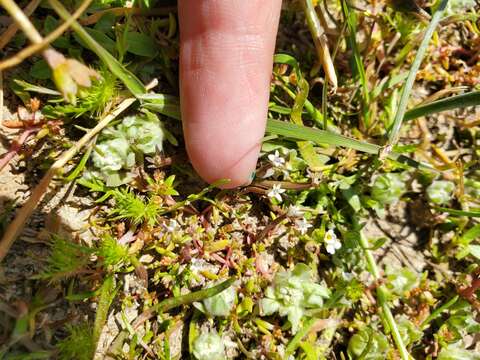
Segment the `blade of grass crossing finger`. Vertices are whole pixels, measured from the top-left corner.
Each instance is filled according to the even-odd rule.
[[[74,31],[102,61],[115,76],[122,81],[129,91],[136,97],[146,93],[146,89],[143,83],[133,74],[129,71],[106,50],[88,34],[88,33],[76,20],[71,26]],[[61,18],[65,21],[71,17],[71,15],[63,5],[57,0],[48,0],[49,3]]]
[[[337,133],[308,127],[300,125],[272,119],[267,120],[266,132],[277,135],[300,141],[311,141],[320,144],[324,144],[348,148],[371,154],[378,155],[381,149],[380,146],[361,141],[341,135]],[[147,95],[142,95],[138,98],[144,102],[142,106],[152,111],[161,113],[181,121],[179,104],[178,99],[172,96],[167,96],[159,94],[149,94]],[[389,157],[415,168],[422,168],[432,170],[436,170],[426,164],[421,163],[397,153],[392,153]],[[287,55],[281,61],[290,62],[290,66],[297,67],[295,59]],[[307,104],[308,100],[305,100],[305,108],[307,111]],[[292,113],[292,110],[286,108],[287,112]],[[294,62],[291,62],[292,58]]]
[[[387,154],[398,141],[400,133],[401,126],[405,115],[408,102],[413,85],[415,81],[416,75],[420,67],[433,34],[438,24],[442,17],[443,12],[447,6],[448,0],[442,0],[436,11],[433,15],[425,33],[424,37],[419,47],[415,58],[410,69],[407,79],[402,89],[401,96],[392,127],[389,133],[389,138],[385,150]]]
[[[372,154],[377,154],[380,149],[378,145],[371,144],[346,137],[342,135],[323,130],[311,128],[304,126],[289,123],[277,120],[268,119],[267,124],[267,132],[297,140],[313,141],[317,143],[350,148],[360,151]]]
[[[378,145],[364,142],[332,132],[308,127],[272,119],[268,119],[267,124],[266,131],[274,135],[278,135],[295,140],[311,141],[320,144],[325,144],[340,147],[350,148],[359,151],[371,154],[378,155],[382,148]],[[427,169],[431,171],[438,171],[427,164],[421,163],[400,154],[393,152],[389,154],[389,158],[405,164],[414,168],[418,168]]]
[[[407,111],[404,117],[404,121],[410,120],[440,112],[454,109],[480,105],[480,91],[476,91],[468,93],[454,96],[443,99],[424,105],[418,107],[411,110]]]

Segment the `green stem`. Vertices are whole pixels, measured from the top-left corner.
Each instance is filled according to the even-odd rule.
[[[12,17],[14,21],[15,21],[32,43],[41,43],[43,39],[41,35],[33,25],[25,14],[19,6],[12,0],[0,0],[0,5],[2,5],[5,9]]]
[[[387,323],[391,331],[393,339],[400,354],[400,358],[403,360],[407,360],[411,359],[409,354],[401,337],[399,330],[392,313],[388,305],[387,296],[388,291],[384,285],[379,285],[376,292],[378,302],[381,308]],[[366,257],[368,269],[376,281],[381,279],[380,273],[372,252],[369,249],[370,246],[362,231],[360,231],[360,242]]]

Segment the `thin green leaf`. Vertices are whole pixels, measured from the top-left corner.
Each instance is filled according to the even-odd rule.
[[[93,148],[91,145],[84,154],[81,159],[77,166],[74,169],[64,180],[66,181],[64,182],[70,182],[77,178],[83,170],[85,167],[89,157]]]
[[[85,28],[85,31],[101,46],[107,51],[111,53],[114,53],[116,48],[115,42],[103,32],[95,29]],[[74,38],[85,48],[89,50],[90,46],[82,37],[77,34]]]
[[[213,287],[193,292],[180,296],[164,300],[156,305],[154,306],[155,312],[164,312],[172,309],[182,305],[186,305],[191,304],[195,302],[200,301],[216,295],[220,293],[224,290],[229,288],[234,283],[236,279],[235,277],[232,277]]]
[[[179,101],[177,97],[169,95],[157,94],[143,94],[138,97],[142,102],[142,107],[147,109],[173,118],[181,121],[180,106]]]
[[[413,109],[406,112],[404,119],[406,121],[433,114],[454,109],[480,105],[480,91],[475,91],[465,94],[457,95],[426,104]]]
[[[126,32],[125,36],[127,44],[127,51],[131,53],[139,56],[150,57],[155,57],[158,53],[158,46],[152,37],[142,33],[138,32]]]
[[[50,95],[61,96],[61,93],[55,90],[47,88],[42,86],[34,85],[22,80],[16,79],[12,80],[18,85],[25,91],[29,91],[38,93],[43,94]]]
[[[313,141],[314,143],[325,144],[350,148],[360,151],[372,154],[379,154],[380,146],[360,141],[327,131],[289,123],[277,120],[268,119],[267,124],[267,132],[297,140]]]
[[[96,314],[93,331],[93,343],[96,345],[99,339],[104,325],[107,319],[109,309],[118,289],[116,289],[114,283],[113,276],[108,276],[104,281],[100,289],[100,295],[98,304]]]
[[[87,32],[78,22],[74,21],[71,26],[74,31],[85,43],[102,61],[114,75],[118,77],[136,98],[137,97],[146,93],[146,89],[142,82],[133,74],[129,71],[95,40]],[[58,0],[49,0],[49,2],[52,7],[65,22],[71,15],[66,9]]]
[[[297,93],[291,113],[291,118],[292,122],[298,125],[302,125],[303,123],[302,118],[302,114],[303,108],[308,97],[309,91],[309,84],[303,77],[298,80],[298,84],[299,92]]]
[[[458,301],[459,297],[460,296],[456,295],[446,303],[442,305],[436,309],[424,320],[420,326],[421,329],[425,329],[431,321],[432,321],[438,317],[445,311],[449,309],[451,307]]]
[[[317,142],[315,143],[349,148],[364,152],[366,153],[378,155],[381,149],[381,147],[377,145],[364,142],[341,135],[333,132],[301,126],[294,124],[268,118],[266,131],[275,135],[279,135],[296,140],[303,140]],[[438,171],[427,164],[421,163],[400,154],[393,152],[389,154],[389,158],[415,168],[421,168],[433,171]]]
[[[447,208],[441,207],[435,207],[435,210],[448,213],[451,215],[455,216],[459,216],[476,217],[474,218],[480,217],[480,211],[466,211],[454,209]]]
[[[433,16],[428,26],[421,44],[417,51],[417,53],[411,67],[406,81],[403,87],[399,104],[397,109],[392,127],[389,133],[389,138],[386,149],[386,154],[390,151],[394,145],[398,142],[402,123],[405,115],[411,91],[415,81],[416,75],[420,67],[433,34],[438,24],[442,17],[443,12],[447,6],[448,0],[442,0],[439,6]]]
[[[152,317],[156,313],[161,313],[183,305],[187,305],[196,302],[201,301],[205,299],[216,295],[228,288],[233,284],[236,279],[235,277],[232,277],[215,286],[186,294],[181,296],[171,298],[164,300],[157,304],[152,307],[143,313],[141,317],[137,320],[133,326],[135,328],[145,321]]]

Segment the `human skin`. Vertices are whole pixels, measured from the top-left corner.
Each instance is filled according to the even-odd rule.
[[[193,167],[204,180],[211,183],[221,179],[230,180],[224,187],[231,188],[248,184],[255,169],[266,124],[272,64],[281,6],[281,0],[178,0],[180,32],[180,87],[181,111],[187,151]]]

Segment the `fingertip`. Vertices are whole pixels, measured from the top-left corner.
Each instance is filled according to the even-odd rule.
[[[205,137],[199,133],[195,136],[188,134],[196,126],[187,127],[187,137],[191,140],[187,142],[187,150],[192,164],[197,173],[206,181],[210,183],[214,183],[223,180],[227,181],[218,187],[226,189],[249,185],[253,179],[252,174],[254,173],[261,145],[261,138],[263,133],[259,132],[260,136],[252,136],[245,138],[240,134],[234,135],[230,133],[215,138],[211,138],[211,141],[204,141]],[[195,130],[200,132],[204,129],[197,129]]]
[[[230,179],[222,188],[233,188],[251,183],[251,174],[255,169],[265,128],[268,106],[269,90],[276,34],[282,0],[232,0],[228,1],[208,0],[179,0],[179,7],[181,43],[180,56],[180,84],[181,108],[187,151],[193,166],[202,178],[211,183],[224,179]]]

